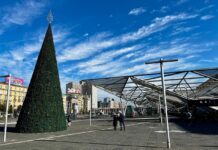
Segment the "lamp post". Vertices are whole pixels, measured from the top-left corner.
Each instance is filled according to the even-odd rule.
[[[10,97],[10,93],[11,79],[11,74],[9,74],[8,77],[8,83],[7,96],[6,111],[5,116],[5,120],[4,135],[4,142],[6,142],[6,138],[7,128],[8,114],[8,110]]]
[[[171,146],[170,137],[169,130],[168,115],[167,109],[166,94],[165,86],[164,75],[164,70],[163,63],[168,62],[174,62],[179,60],[177,59],[165,60],[161,59],[160,60],[151,62],[145,62],[145,64],[152,64],[159,63],[160,65],[161,75],[162,87],[162,91],[164,103],[165,113],[166,121],[166,125],[167,141],[167,146],[170,150]]]
[[[161,102],[160,93],[158,97],[159,97],[159,107],[160,119],[161,125],[163,122],[161,109]]]
[[[92,95],[93,89],[93,85],[91,83],[91,90],[90,97],[91,95],[90,102],[90,128],[92,124],[92,117],[91,119],[92,113]]]

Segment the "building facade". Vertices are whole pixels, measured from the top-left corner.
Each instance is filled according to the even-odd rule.
[[[91,84],[86,82],[84,82],[81,84],[82,90],[82,95],[83,95],[85,100],[85,104],[87,111],[90,111],[90,108],[95,109],[99,108],[98,107],[98,101],[97,88]],[[91,107],[90,103],[91,105],[91,100],[92,102],[92,107]]]
[[[98,101],[98,111],[102,112],[104,114],[112,114],[114,112],[118,112],[119,110],[123,110],[125,107],[125,105],[124,105],[120,102],[117,101],[112,98],[108,97],[105,97],[103,101]]]
[[[112,98],[108,97],[105,97],[103,101],[104,102],[100,102],[101,106],[100,104],[98,108],[109,108],[113,109],[113,108],[117,109],[118,108],[122,108],[121,103],[117,101]]]
[[[81,90],[81,85],[79,83],[73,82],[71,82],[66,84],[66,94],[67,108],[67,112],[68,114],[73,113],[77,114],[80,113],[84,113],[85,111],[84,104],[84,100]]]
[[[65,114],[67,114],[67,97],[64,93],[64,95],[62,95],[63,105]]]
[[[21,85],[17,85],[11,84],[10,94],[9,103],[9,107],[12,107],[13,110],[18,108],[18,107],[23,105],[23,102],[25,98],[27,90],[27,87]],[[0,82],[0,103],[1,105],[5,105],[7,100],[7,96],[8,84],[3,82]]]

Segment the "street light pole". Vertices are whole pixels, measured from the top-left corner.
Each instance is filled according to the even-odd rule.
[[[93,85],[91,83],[91,91],[90,96],[91,94],[90,105],[90,128],[92,125],[92,117],[91,119],[92,115],[92,95],[93,89]]]
[[[90,100],[90,127],[91,125],[91,104],[92,106],[91,98]]]
[[[166,123],[167,137],[167,146],[170,150],[171,147],[170,136],[169,130],[168,115],[166,97],[165,85],[164,78],[164,73],[163,62],[159,61],[161,62],[160,65],[161,71],[162,85],[163,95],[164,101],[165,111],[166,119]]]
[[[123,106],[122,102],[121,95],[120,98],[121,110],[122,114],[126,115],[124,113],[123,107],[122,104]]]
[[[159,61],[147,62],[144,64],[150,64],[159,63],[160,65],[161,75],[162,87],[162,91],[164,102],[165,111],[165,115],[166,119],[165,120],[166,124],[167,140],[167,146],[170,150],[171,146],[170,137],[169,130],[168,115],[167,109],[166,94],[165,86],[164,77],[164,70],[163,63],[168,62],[174,62],[179,60],[177,59],[166,60],[160,59]]]
[[[163,122],[161,109],[161,99],[159,94],[159,107],[160,119],[161,125]]]
[[[8,116],[8,112],[9,102],[10,98],[8,97],[10,97],[10,93],[11,79],[11,74],[9,74],[8,77],[8,85],[7,96],[6,111],[5,116],[5,120],[4,135],[4,142],[6,142],[6,138],[7,128]]]

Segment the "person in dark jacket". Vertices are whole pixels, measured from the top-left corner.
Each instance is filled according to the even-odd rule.
[[[115,131],[117,128],[118,117],[116,113],[114,113],[113,116],[113,125]]]
[[[71,126],[71,122],[72,120],[71,115],[68,115],[67,118],[67,124],[69,128]]]
[[[118,116],[119,116],[120,130],[122,130],[122,128],[125,132],[125,121],[123,113],[120,111],[119,110]]]

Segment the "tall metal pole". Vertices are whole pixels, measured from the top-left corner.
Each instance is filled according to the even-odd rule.
[[[90,106],[90,127],[92,124],[92,118],[91,120],[92,112],[92,95],[93,89],[93,85],[91,85],[91,93]]]
[[[91,104],[91,98],[90,101],[90,127],[91,125],[91,106],[92,102]]]
[[[160,119],[161,125],[163,122],[161,109],[161,99],[159,94],[159,107]]]
[[[165,113],[166,130],[167,134],[167,146],[170,150],[171,146],[170,137],[169,130],[168,115],[167,109],[166,94],[165,86],[164,77],[164,72],[163,63],[166,62],[173,62],[178,61],[178,59],[166,60],[160,59],[159,61],[147,62],[144,64],[150,64],[159,63],[160,65],[161,73],[162,89],[164,103]]]
[[[165,119],[166,125],[167,139],[167,146],[170,150],[171,146],[170,137],[169,130],[168,115],[167,107],[166,96],[165,86],[164,77],[164,73],[163,62],[160,61],[161,74],[162,84],[163,95],[164,103],[165,112],[166,120]]]
[[[123,104],[122,103],[121,96],[120,98],[121,110],[122,114],[124,114],[123,109],[123,105],[122,107]]]
[[[11,74],[9,74],[8,79],[9,80],[8,83],[7,98],[6,108],[5,119],[4,135],[4,142],[6,142],[6,138],[7,128],[8,114],[9,100],[10,100],[9,96],[10,98],[10,93],[11,79]]]

